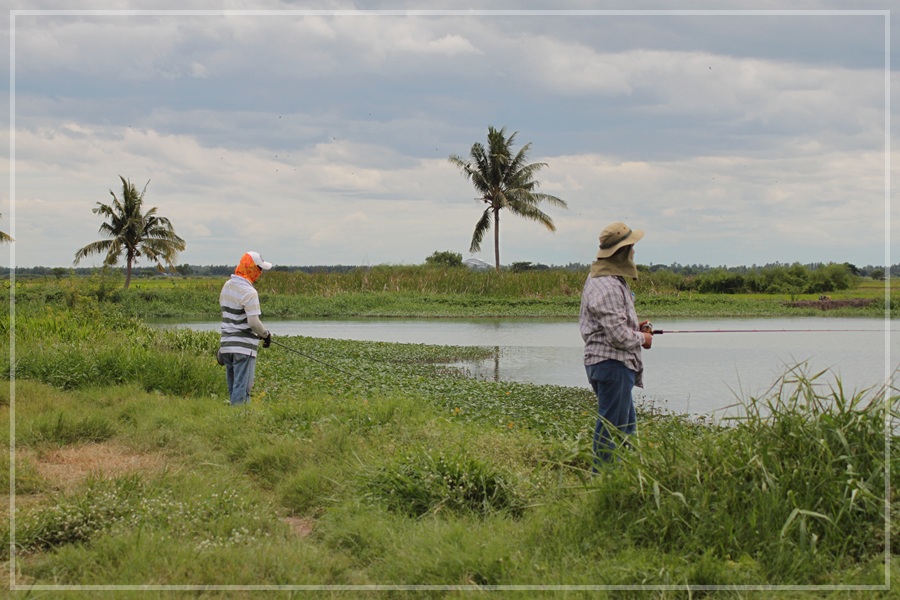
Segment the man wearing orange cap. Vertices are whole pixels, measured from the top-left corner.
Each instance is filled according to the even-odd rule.
[[[589,381],[598,399],[599,416],[595,426],[593,446],[595,468],[602,462],[610,460],[616,447],[612,427],[627,435],[634,433],[636,426],[636,415],[632,394],[633,386],[643,387],[641,348],[650,349],[652,342],[652,334],[641,329],[645,322],[639,323],[635,312],[634,298],[626,279],[637,279],[637,268],[634,262],[634,245],[645,235],[642,231],[630,229],[625,223],[617,222],[606,227],[600,234],[600,248],[584,287],[580,312],[579,326],[585,344],[584,363]]]
[[[269,347],[272,336],[260,320],[261,312],[258,293],[254,287],[263,270],[270,270],[273,264],[263,260],[258,252],[250,251],[243,255],[234,273],[222,288],[219,299],[222,315],[220,346],[218,353],[218,361],[226,367],[226,376],[231,406],[240,405],[249,401],[254,379],[257,353],[259,342],[263,340],[263,347]]]

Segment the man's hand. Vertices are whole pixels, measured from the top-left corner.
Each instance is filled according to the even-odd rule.
[[[266,335],[263,339],[263,340],[262,344],[264,348],[266,348],[270,347],[272,339],[272,335],[267,329],[266,334]]]
[[[642,333],[644,337],[644,341],[642,344],[642,348],[646,349],[650,349],[652,344],[652,326],[648,319],[639,323],[639,329]]]

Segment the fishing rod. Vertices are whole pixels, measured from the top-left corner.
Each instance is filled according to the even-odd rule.
[[[651,333],[654,335],[662,335],[668,333],[793,333],[820,332],[824,333],[843,332],[873,332],[882,333],[886,330],[858,329],[718,329],[696,330],[673,330],[653,329],[652,324],[648,323],[641,327],[641,331]]]
[[[313,361],[349,376],[366,381],[366,378],[354,373],[349,372],[337,366],[321,360],[317,358],[304,353],[292,347],[282,343],[273,338],[270,342]]]

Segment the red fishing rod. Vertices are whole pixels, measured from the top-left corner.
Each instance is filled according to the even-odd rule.
[[[886,330],[858,329],[718,329],[696,330],[673,330],[653,329],[652,324],[648,322],[641,327],[641,331],[652,333],[654,335],[660,335],[668,333],[789,333],[812,332],[875,332],[882,333]]]

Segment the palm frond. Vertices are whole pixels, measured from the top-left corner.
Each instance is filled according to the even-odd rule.
[[[0,231],[0,242],[5,243],[16,241],[10,235],[4,232]],[[2,217],[2,214],[0,214],[0,217]]]
[[[481,243],[486,232],[490,230],[491,226],[491,221],[492,209],[487,207],[484,211],[480,219],[476,224],[473,234],[470,246],[470,252],[476,252],[480,251]]]
[[[83,259],[93,254],[101,254],[108,251],[115,245],[113,240],[101,240],[99,241],[93,242],[76,251],[73,264],[77,265]]]
[[[556,228],[551,217],[532,204],[511,203],[509,207],[510,212],[515,215],[541,224],[551,231],[555,231]]]

